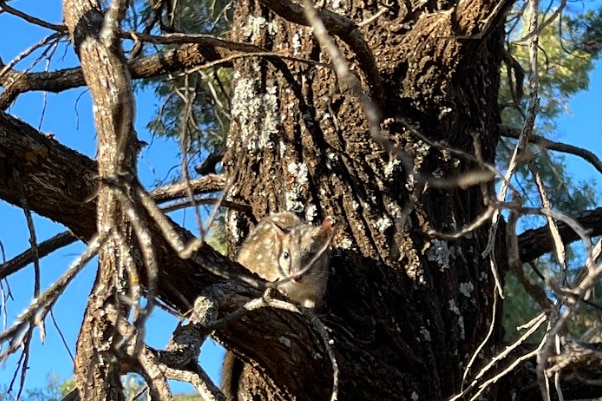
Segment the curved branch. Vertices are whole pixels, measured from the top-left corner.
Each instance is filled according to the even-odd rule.
[[[582,148],[564,143],[552,141],[537,135],[531,135],[530,142],[542,148],[571,154],[582,158],[593,166],[598,172],[602,174],[602,161],[592,152]],[[500,129],[501,136],[518,139],[520,133],[518,129],[511,128],[503,125]]]
[[[61,25],[53,24],[25,13],[12,7],[7,4],[5,0],[0,0],[0,9],[4,10],[8,13],[16,16],[25,20],[30,23],[61,33],[67,33],[67,29],[65,25]]]
[[[84,79],[81,68],[77,67],[50,72],[24,74],[14,70],[8,71],[0,78],[0,84],[5,90],[0,96],[0,109],[6,109],[19,94],[31,91],[44,91],[56,93],[69,89],[86,85]],[[205,62],[221,59],[219,52],[212,46],[207,46],[199,44],[194,45],[187,45],[157,53],[151,56],[131,61],[128,64],[132,78],[137,79],[159,76],[169,72],[179,71],[196,66]]]
[[[324,23],[329,33],[339,37],[357,53],[357,60],[361,68],[364,72],[368,80],[371,94],[375,102],[382,107],[384,100],[384,91],[379,70],[371,50],[358,27],[353,21],[346,17],[326,9],[318,10],[319,17]],[[311,26],[305,17],[303,9],[299,4],[293,3],[287,0],[262,0],[261,2],[276,14],[288,21],[305,26]]]

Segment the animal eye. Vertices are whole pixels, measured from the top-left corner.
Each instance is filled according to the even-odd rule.
[[[283,259],[288,260],[290,257],[290,255],[288,251],[284,251],[282,255]]]

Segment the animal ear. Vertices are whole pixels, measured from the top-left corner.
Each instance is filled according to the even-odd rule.
[[[328,216],[320,227],[318,233],[319,236],[325,239],[327,238],[329,239],[333,236],[334,232],[335,221],[333,217]]]
[[[274,228],[274,232],[278,239],[282,239],[286,234],[290,233],[290,230],[287,229],[282,227],[273,221],[270,221],[270,223]]]

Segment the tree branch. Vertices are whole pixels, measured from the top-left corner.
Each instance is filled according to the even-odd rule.
[[[12,168],[18,168],[23,183],[24,193],[32,210],[64,225],[80,238],[87,240],[93,237],[96,231],[96,199],[88,200],[96,191],[96,162],[48,138],[30,126],[0,111],[0,199],[19,206],[19,197],[10,173]],[[329,375],[316,375],[312,373],[329,369],[330,363],[317,333],[313,331],[307,317],[296,314],[290,314],[268,308],[264,308],[220,328],[216,333],[224,344],[235,346],[239,353],[244,353],[246,361],[251,359],[261,365],[270,377],[284,381],[277,384],[296,394],[307,394],[308,399],[324,399],[331,391],[332,381]],[[245,269],[204,244],[192,259],[184,260],[179,258],[164,238],[162,233],[155,224],[148,224],[160,268],[157,285],[157,296],[167,304],[184,313],[190,309],[198,295],[223,279],[209,273],[209,269],[225,271],[232,276],[248,274]],[[231,285],[232,292],[226,293],[222,290],[217,294],[220,318],[228,315],[259,295],[258,291],[242,285]],[[278,375],[282,368],[280,362],[291,358],[306,368],[293,375]],[[184,241],[189,242],[194,238],[191,233],[172,222],[173,226]],[[304,387],[304,383],[313,383],[311,391]],[[333,333],[335,344],[341,340]],[[352,355],[355,351],[348,350],[347,354]]]
[[[136,79],[160,76],[169,72],[181,71],[208,62],[217,60],[223,57],[213,45],[194,44],[181,46],[175,49],[166,50],[145,58],[131,61],[128,64],[132,78]],[[33,73],[25,74],[16,70],[7,71],[0,79],[0,84],[5,90],[0,96],[0,109],[6,109],[19,94],[31,91],[44,91],[56,93],[69,89],[85,85],[84,76],[80,67],[50,72]]]
[[[178,183],[165,186],[156,189],[151,192],[151,196],[155,202],[160,203],[166,202],[183,198],[188,196],[188,191],[191,187],[193,195],[198,195],[211,192],[221,191],[226,186],[226,180],[224,174],[213,174],[192,180],[188,183]]]
[[[40,259],[60,248],[68,245],[76,241],[78,239],[69,230],[56,235],[41,243],[37,247],[37,255]],[[10,275],[18,271],[29,264],[34,260],[33,254],[33,250],[31,248],[18,255],[0,266],[0,280],[4,279]]]
[[[524,232],[518,236],[521,262],[525,263],[530,261],[554,250],[553,238],[547,225],[536,229],[531,229]],[[584,229],[589,229],[592,237],[602,235],[602,208],[598,208],[582,213],[574,218]],[[577,233],[566,224],[562,222],[558,222],[558,229],[562,240],[565,244],[573,242],[580,239]]]
[[[591,164],[598,172],[602,174],[602,161],[594,153],[582,148],[564,143],[552,141],[537,135],[532,135],[530,138],[530,142],[542,148],[567,153],[580,157]],[[500,130],[501,135],[511,138],[518,139],[520,133],[518,129],[510,128],[512,127],[502,126]]]

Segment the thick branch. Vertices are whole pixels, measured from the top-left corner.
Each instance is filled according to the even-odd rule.
[[[541,256],[546,253],[553,251],[554,245],[552,237],[548,225],[540,228],[528,230],[518,236],[521,262],[525,263]],[[595,236],[602,235],[602,208],[595,208],[597,209],[585,212],[575,217],[575,220],[585,228],[591,230],[591,237]],[[558,227],[562,240],[566,244],[579,240],[578,234],[563,222],[558,222]]]
[[[371,97],[379,106],[383,106],[384,94],[380,73],[372,52],[357,25],[348,18],[327,9],[320,9],[319,16],[330,33],[338,36],[354,50],[357,54],[357,61],[366,75],[369,83]],[[262,2],[275,13],[281,17],[296,24],[308,26],[310,25],[306,18],[301,5],[285,0],[263,0]]]
[[[96,228],[96,204],[93,196],[95,192],[96,162],[48,138],[28,125],[0,111],[0,199],[18,206],[18,197],[11,170],[18,167],[25,193],[32,210],[66,226],[80,238],[87,240],[94,235]],[[219,336],[228,344],[236,344],[237,349],[261,365],[270,376],[285,381],[278,384],[297,394],[303,394],[307,389],[298,387],[303,383],[315,383],[314,387],[308,396],[317,399],[329,394],[331,384],[329,375],[320,375],[318,382],[313,372],[329,370],[329,362],[324,350],[305,317],[265,308],[230,323],[218,331]],[[243,268],[216,252],[210,246],[203,246],[195,256],[195,261],[180,259],[163,239],[163,235],[153,223],[148,225],[156,245],[156,253],[160,269],[157,296],[184,314],[203,290],[223,280],[209,273],[205,266],[235,274],[241,273]],[[240,286],[232,287],[235,294],[226,294],[220,301],[220,317],[231,313],[259,293],[255,290]],[[291,358],[307,368],[294,375],[277,375],[281,366],[279,362]],[[191,233],[174,224],[180,235],[187,241],[193,238]],[[314,360],[315,355],[323,356]]]
[[[133,79],[146,78],[159,76],[169,72],[180,71],[222,58],[215,46],[203,44],[196,44],[192,45],[183,45],[175,49],[167,50],[145,58],[129,61],[130,72]],[[0,97],[0,109],[5,109],[19,94],[31,91],[44,91],[56,93],[69,89],[86,85],[80,67],[51,72],[33,73],[24,74],[13,70],[9,71],[0,78],[0,84],[5,90]]]

